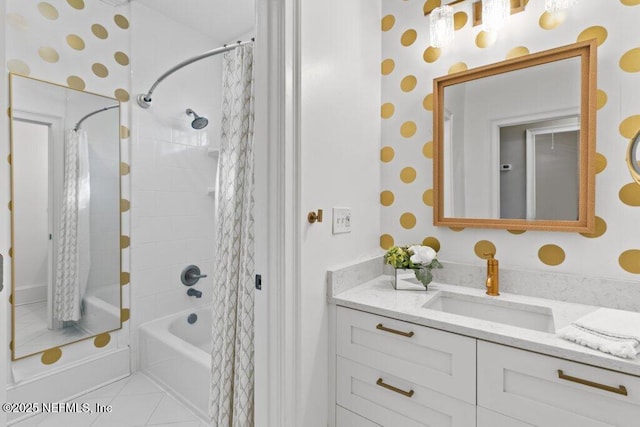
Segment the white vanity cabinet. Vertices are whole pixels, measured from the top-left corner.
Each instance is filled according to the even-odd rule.
[[[336,425],[340,426],[359,427],[380,427],[380,425],[373,422],[350,411],[340,406],[337,406],[336,411]]]
[[[506,416],[479,406],[477,408],[477,427],[536,427],[531,424],[526,423]]]
[[[593,427],[597,426],[640,427],[640,378],[579,363],[483,341],[478,341],[478,370],[477,385],[479,406],[521,421],[525,425],[544,427]],[[479,415],[478,427],[497,427],[487,416],[488,422],[483,423]]]
[[[441,426],[464,427],[640,427],[640,377],[481,340],[361,311],[338,306],[336,310],[336,427],[368,427],[379,426],[398,427]]]
[[[347,422],[341,422],[345,417],[344,409],[382,426],[440,426],[467,427],[476,425],[475,385],[476,373],[476,340],[426,327],[342,307],[337,307],[337,359],[336,398],[338,406],[337,423],[339,427],[352,426]]]

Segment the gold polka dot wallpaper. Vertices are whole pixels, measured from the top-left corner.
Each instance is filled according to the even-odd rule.
[[[640,186],[634,183],[625,165],[625,151],[628,143],[640,127],[640,38],[631,36],[640,21],[640,1],[609,0],[603,12],[604,2],[583,0],[564,12],[551,14],[544,11],[544,0],[528,1],[524,12],[512,15],[509,24],[497,34],[484,32],[480,26],[473,26],[472,2],[467,1],[454,5],[454,40],[448,47],[436,48],[430,46],[428,18],[424,14],[441,4],[433,0],[390,0],[382,3],[381,100],[382,139],[381,144],[381,219],[380,248],[424,242],[438,247],[441,260],[481,265],[487,252],[494,252],[504,268],[538,270],[637,280],[640,270]],[[593,166],[596,172],[596,224],[593,233],[578,233],[433,227],[433,79],[446,75],[589,39],[597,41],[597,113],[596,154]]]

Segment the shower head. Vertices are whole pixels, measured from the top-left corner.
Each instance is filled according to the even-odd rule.
[[[205,128],[208,124],[208,119],[205,117],[200,116],[191,109],[190,108],[186,110],[186,114],[189,115],[193,115],[194,119],[191,124],[192,128],[198,130]]]

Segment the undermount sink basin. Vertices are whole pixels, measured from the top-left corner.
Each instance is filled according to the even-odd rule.
[[[441,291],[422,307],[424,308],[479,319],[544,332],[554,333],[555,329],[552,310],[548,307],[539,306],[498,299],[501,297],[484,297],[445,291]]]

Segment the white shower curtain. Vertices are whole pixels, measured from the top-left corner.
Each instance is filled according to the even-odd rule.
[[[217,260],[214,272],[212,379],[210,394],[210,414],[215,426],[253,426],[254,403],[254,316],[254,245],[253,190],[254,186],[253,167],[253,112],[252,73],[253,45],[244,45],[226,53],[223,62],[223,79],[221,141],[218,172],[217,247]]]
[[[81,317],[81,302],[87,287],[90,263],[90,234],[89,230],[90,198],[90,183],[88,142],[87,133],[81,130],[77,131],[72,130],[67,133],[64,146],[64,169],[60,221],[58,225],[58,238],[54,287],[54,316],[57,321],[78,321]]]

